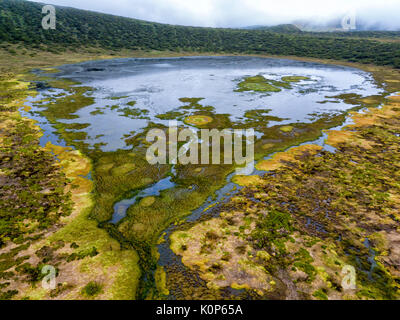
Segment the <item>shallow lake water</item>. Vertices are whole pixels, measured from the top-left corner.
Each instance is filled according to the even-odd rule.
[[[203,98],[199,103],[203,106],[212,106],[212,114],[227,114],[232,122],[241,125],[247,110],[268,110],[267,115],[280,118],[283,120],[266,122],[266,126],[282,125],[296,122],[309,123],[316,120],[315,115],[342,112],[355,106],[333,97],[344,94],[354,94],[364,97],[380,94],[383,90],[377,87],[370,74],[354,68],[281,59],[272,59],[252,57],[184,57],[180,58],[139,59],[118,59],[86,62],[74,65],[65,65],[58,68],[60,72],[49,76],[74,80],[94,89],[87,94],[95,98],[92,105],[80,109],[73,115],[77,117],[70,120],[62,119],[58,122],[86,124],[86,128],[72,131],[82,131],[87,133],[85,142],[91,146],[100,145],[102,150],[106,152],[129,148],[125,143],[126,135],[143,130],[150,122],[168,125],[168,120],[161,120],[157,116],[173,111],[177,111],[186,104],[181,98]],[[282,77],[291,76],[307,77],[309,79],[290,83],[290,89],[284,88],[279,92],[237,92],[238,85],[244,78],[261,75],[270,80],[281,81]],[[68,93],[59,89],[48,88],[40,91],[38,96],[30,99],[31,110],[29,116],[37,120],[45,134],[40,141],[43,146],[49,141],[54,144],[65,145],[47,119],[40,114],[41,108],[34,102]],[[160,191],[172,188],[176,185],[171,182],[171,177],[167,177],[148,187],[132,197],[114,204],[114,213],[111,223],[117,223],[124,218],[129,207],[145,196],[158,196]],[[215,199],[209,198],[202,209],[222,198],[223,192],[232,190],[235,186],[231,181],[231,174],[227,179],[227,184]],[[139,116],[126,116],[120,109],[131,108],[147,111]],[[330,152],[333,148],[324,144],[326,133],[314,142],[323,146]],[[181,120],[178,125],[186,125]],[[257,138],[263,135],[256,134]]]
[[[184,106],[180,98],[204,98],[199,103],[203,106],[212,106],[214,114],[229,114],[231,121],[241,122],[247,110],[262,109],[272,110],[267,115],[286,119],[278,123],[310,122],[310,114],[343,111],[353,107],[336,98],[326,98],[348,93],[366,96],[379,94],[383,91],[376,86],[370,74],[353,68],[281,59],[273,59],[250,57],[187,57],[183,58],[139,59],[119,59],[87,62],[74,65],[66,65],[58,68],[62,71],[54,76],[72,79],[95,89],[90,95],[96,99],[93,105],[80,109],[76,114],[79,118],[71,120],[60,120],[67,123],[84,123],[90,125],[84,129],[88,136],[85,142],[91,145],[101,142],[103,151],[113,151],[126,148],[123,136],[132,132],[140,132],[150,121],[168,125],[168,120],[162,120],[156,117]],[[291,84],[291,89],[283,89],[279,92],[234,92],[245,77],[261,75],[268,79],[279,80],[285,76],[304,76],[310,79]],[[145,116],[137,117],[126,117],[120,109],[128,106],[131,101],[135,102],[134,108],[146,111]],[[51,96],[57,93],[44,90],[41,95]],[[120,108],[111,108],[117,104]],[[270,127],[276,122],[269,122]]]
[[[311,123],[327,115],[339,114],[356,106],[348,103],[338,96],[345,94],[351,94],[359,98],[385,94],[384,89],[378,86],[370,74],[361,70],[347,67],[280,59],[273,59],[250,57],[185,57],[183,58],[133,59],[118,59],[86,62],[74,65],[67,65],[59,67],[60,72],[46,76],[73,80],[94,90],[85,94],[94,98],[94,104],[79,109],[74,115],[74,119],[57,119],[58,123],[85,124],[83,129],[70,131],[87,133],[84,142],[91,148],[100,148],[105,152],[133,148],[125,142],[127,136],[139,133],[148,127],[149,123],[168,125],[168,120],[163,120],[158,117],[173,112],[179,113],[188,103],[188,99],[199,98],[196,102],[214,115],[227,115],[230,121],[237,128],[251,118],[245,113],[249,111],[264,110],[267,117],[276,117],[276,120],[261,122],[264,127],[300,123]],[[125,218],[130,207],[137,205],[140,199],[151,196],[158,197],[167,190],[179,188],[174,181],[176,174],[174,165],[169,175],[154,182],[139,190],[134,190],[132,195],[113,204],[113,214],[110,223],[119,224]],[[55,128],[41,113],[43,105],[37,103],[44,99],[55,99],[63,95],[68,95],[67,91],[51,88],[39,90],[38,96],[29,99],[30,111],[22,113],[38,121],[44,133],[39,143],[44,146],[47,142],[65,146],[65,142],[59,137]],[[293,76],[307,77],[306,81],[290,82],[289,88],[283,88],[278,92],[237,91],[239,85],[245,78],[260,75],[271,81],[282,81],[282,77]],[[196,221],[210,208],[227,200],[227,194],[234,195],[242,188],[232,182],[233,172],[226,177],[226,183],[212,195],[208,194],[202,205],[193,210],[186,220],[190,222]],[[179,258],[170,250],[169,241],[158,244],[159,259],[158,264],[162,266],[178,265],[179,268],[184,268]],[[326,132],[311,142],[323,146],[328,152],[335,152],[335,148],[325,145]],[[166,241],[176,226],[172,225],[163,233]],[[352,121],[348,116],[344,123],[333,129],[339,129]],[[263,132],[256,132],[256,138],[268,139]],[[181,117],[177,118],[179,126],[187,126]],[[135,113],[125,114],[123,109],[133,109]],[[185,116],[190,115],[194,110],[185,110]],[[254,170],[253,174],[261,175],[265,172]],[[271,153],[266,153],[265,158],[271,157]]]

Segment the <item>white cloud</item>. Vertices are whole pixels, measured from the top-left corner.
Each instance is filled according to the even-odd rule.
[[[400,20],[398,16],[400,12],[400,0],[337,0],[333,1],[305,0],[301,1],[295,0],[112,0],[49,0],[49,4],[67,6],[158,22],[174,24],[219,27],[238,27],[252,25],[271,25],[290,22],[297,19],[311,19],[318,22],[342,15],[351,10],[355,10],[358,16],[372,25],[380,23],[390,28],[400,28]]]

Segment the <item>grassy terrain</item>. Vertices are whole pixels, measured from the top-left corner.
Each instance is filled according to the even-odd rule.
[[[61,96],[45,104],[39,103],[43,115],[53,123],[68,144],[76,146],[93,161],[94,199],[94,207],[89,216],[94,219],[125,248],[133,247],[139,254],[139,265],[142,271],[142,279],[139,293],[140,297],[158,297],[162,293],[154,282],[161,278],[157,272],[158,253],[154,250],[161,234],[171,223],[178,222],[203,203],[214,192],[225,184],[225,177],[234,170],[234,165],[204,166],[185,166],[177,165],[173,175],[169,165],[153,166],[146,161],[146,150],[149,145],[145,140],[146,132],[156,126],[152,123],[140,134],[133,133],[125,138],[131,149],[112,152],[103,152],[98,148],[91,148],[82,142],[82,135],[78,132],[66,132],[67,129],[76,125],[59,122],[64,119],[74,119],[73,113],[93,102],[85,94],[90,88],[77,86],[67,81],[62,82],[40,77],[35,80],[47,81],[51,86],[66,89],[69,95]],[[265,127],[270,120],[282,120],[267,116],[269,110],[259,111],[249,110],[245,115],[246,127],[259,129],[264,135],[255,145],[257,160],[273,151],[278,151],[300,143],[318,138],[322,134],[321,130],[336,126],[344,121],[345,113],[320,117],[310,124],[300,123],[282,126]],[[227,114],[216,114],[212,106],[201,105],[201,98],[186,98],[179,99],[184,105],[168,115],[159,115],[163,118],[179,119],[185,123],[208,129],[243,128],[242,120],[232,124]],[[121,200],[132,197],[142,189],[147,187],[170,175],[176,186],[162,192],[160,196],[154,197],[145,206],[143,200],[128,208],[127,217],[115,225],[110,222],[115,204]],[[283,82],[274,81],[274,85],[278,84],[287,88],[291,88],[289,81]],[[193,120],[202,119],[201,123]],[[162,126],[158,126],[162,130],[166,129]]]
[[[82,177],[87,175],[91,169],[91,162],[79,152],[50,145],[43,149],[38,143],[41,132],[34,122],[19,115],[18,108],[29,109],[24,103],[28,95],[35,95],[35,91],[27,81],[32,77],[28,74],[19,74],[28,68],[48,65],[49,57],[53,55],[45,52],[39,52],[33,57],[19,57],[2,51],[0,89],[1,87],[0,140],[1,174],[0,213],[1,217],[0,238],[0,275],[0,299],[84,299],[91,298],[114,299],[135,299],[140,271],[137,267],[137,254],[130,248],[124,248],[105,231],[99,228],[97,222],[88,218],[93,206],[93,201],[91,196],[92,182]],[[43,290],[40,283],[44,276],[41,271],[45,264],[55,266],[58,273],[57,287],[50,291]],[[80,61],[90,58],[87,53],[51,57],[60,64]],[[94,282],[103,288],[100,292],[92,289]],[[105,58],[105,54],[98,57]]]
[[[30,68],[50,68],[48,61],[52,61],[52,65],[77,62],[89,59],[100,59],[124,56],[173,56],[177,53],[133,51],[114,52],[101,49],[79,49],[79,52],[70,52],[58,54],[35,50],[33,56],[24,54],[19,50],[15,54],[5,50],[0,51],[0,66],[6,82],[12,79],[48,81],[52,87],[65,89],[69,95],[59,97],[43,107],[43,113],[56,127],[64,140],[80,149],[82,153],[75,153],[49,144],[45,150],[36,145],[39,134],[37,127],[33,139],[26,142],[43,157],[47,157],[53,163],[50,152],[57,154],[66,171],[55,164],[54,179],[42,183],[51,186],[57,204],[49,207],[56,209],[69,201],[61,201],[63,196],[72,200],[69,214],[52,217],[45,226],[49,232],[23,243],[19,248],[12,238],[5,236],[7,244],[1,249],[4,275],[3,284],[13,279],[13,286],[4,284],[2,298],[66,298],[89,299],[114,298],[131,299],[137,297],[164,297],[167,293],[166,284],[170,287],[171,275],[166,278],[164,271],[156,265],[158,254],[155,249],[161,234],[171,223],[178,222],[203,202],[214,191],[224,184],[226,175],[233,170],[233,166],[177,166],[174,181],[176,186],[157,197],[145,199],[129,209],[127,217],[115,226],[109,223],[114,204],[158,180],[171,175],[171,166],[150,167],[144,159],[147,145],[144,139],[145,133],[126,137],[131,150],[105,153],[97,149],[89,150],[78,134],[71,134],[65,129],[80,129],[77,124],[61,124],[59,120],[72,118],[70,114],[91,103],[91,99],[83,95],[91,88],[80,87],[70,82],[38,78],[26,73]],[[345,114],[319,118],[310,124],[297,123],[289,125],[265,128],[267,122],[280,120],[268,116],[268,110],[261,111],[249,110],[245,117],[246,126],[263,130],[264,137],[256,143],[256,158],[260,159],[266,155],[319,137],[323,129],[331,128],[343,122]],[[200,98],[181,98],[184,105],[173,113],[160,115],[161,118],[180,119],[196,126],[207,128],[243,127],[243,123],[231,123],[227,115],[216,114],[211,106],[202,106]],[[40,286],[40,267],[45,263],[56,265],[59,272],[60,286],[53,292],[44,292]],[[382,83],[387,80],[387,91],[394,91],[398,85],[398,74],[390,68],[364,67],[373,72],[376,80]],[[19,103],[13,106],[12,115],[2,111],[3,134],[9,120],[13,116],[24,130],[9,133],[14,137],[21,139],[28,136],[26,122],[16,111],[23,104]],[[81,161],[92,170],[94,186],[81,176],[85,176],[87,172],[77,174],[75,165]],[[341,97],[358,106],[375,106],[383,97],[362,102],[359,97]],[[21,157],[9,159],[11,168],[21,159],[27,162],[33,161],[29,153],[21,144]],[[25,85],[20,91],[23,98],[29,93]],[[281,84],[290,87],[290,81],[281,80]],[[1,97],[7,100],[10,89]],[[35,184],[32,180],[28,182],[29,189]],[[14,67],[13,74],[7,74],[10,70],[10,66]],[[265,285],[273,287],[270,279]],[[7,211],[12,207],[12,203],[8,203]],[[49,176],[47,171],[38,174]],[[239,288],[243,285],[238,283],[233,286]],[[136,116],[128,112],[127,116]]]
[[[261,179],[251,180],[248,186],[226,204],[215,208],[209,218],[196,224],[183,225],[171,237],[171,249],[182,257],[182,262],[190,268],[197,271],[210,288],[230,287],[253,291],[256,297],[303,299],[398,299],[400,292],[397,266],[399,257],[396,248],[398,242],[399,202],[400,191],[398,181],[399,149],[400,96],[395,96],[380,109],[371,108],[365,113],[352,113],[355,124],[338,131],[329,131],[328,143],[337,149],[335,153],[322,151],[321,147],[310,145],[295,148],[290,151],[276,154],[271,160],[261,161],[257,166],[268,173]],[[356,272],[356,288],[348,289],[343,287],[343,270],[344,266],[353,266]]]

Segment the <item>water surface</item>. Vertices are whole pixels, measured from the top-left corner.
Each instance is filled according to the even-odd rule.
[[[163,124],[168,124],[167,120],[162,120],[155,117],[177,109],[185,105],[179,98],[202,98],[200,105],[213,107],[216,114],[229,114],[231,121],[243,121],[246,110],[263,109],[271,109],[269,115],[285,119],[279,124],[298,122],[308,123],[312,121],[311,115],[344,111],[355,106],[344,103],[341,99],[328,97],[349,93],[365,96],[381,94],[383,90],[376,86],[370,74],[354,68],[288,60],[250,57],[186,57],[182,58],[136,59],[119,59],[87,62],[74,65],[66,65],[61,67],[57,77],[72,79],[95,89],[91,94],[95,99],[95,104],[79,110],[76,114],[79,118],[71,120],[62,120],[67,123],[89,123],[88,127],[84,129],[88,136],[85,142],[91,145],[101,142],[103,151],[111,151],[127,148],[123,136],[133,132],[140,132],[150,121]],[[268,94],[257,92],[235,92],[238,84],[244,77],[262,75],[268,79],[279,80],[284,76],[305,76],[311,79],[292,84],[292,89],[284,89],[280,92]],[[119,109],[129,106],[132,101],[137,102],[133,107],[146,111],[141,117],[126,117]],[[45,91],[41,93],[51,96],[58,92]],[[277,123],[270,122],[271,127]]]

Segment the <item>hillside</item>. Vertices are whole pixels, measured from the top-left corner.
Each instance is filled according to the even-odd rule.
[[[43,16],[41,12],[42,4],[19,0],[3,0],[0,4],[0,42],[5,49],[8,43],[21,43],[26,47],[41,48],[55,52],[79,46],[96,47],[116,50],[123,49],[162,50],[200,52],[288,55],[328,59],[343,60],[352,62],[371,63],[379,65],[388,65],[400,68],[400,43],[392,42],[374,41],[370,39],[346,38],[339,36],[312,35],[308,33],[289,33],[269,30],[220,29],[189,27],[161,24],[70,8],[57,7],[57,30],[45,30],[41,28],[41,20]]]
[[[253,30],[263,30],[281,33],[288,33],[297,32],[301,32],[301,30],[296,26],[292,24],[280,24],[282,25],[270,26],[265,26],[261,25],[249,26],[242,29]]]

